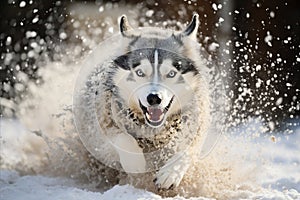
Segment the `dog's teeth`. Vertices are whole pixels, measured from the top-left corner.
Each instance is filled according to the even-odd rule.
[[[147,119],[150,119],[150,116],[147,111],[146,114]]]
[[[164,115],[163,113],[160,117],[159,121],[161,121],[163,119]]]

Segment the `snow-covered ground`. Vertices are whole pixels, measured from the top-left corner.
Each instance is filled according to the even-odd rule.
[[[165,198],[144,189],[140,189],[127,183],[115,186],[105,191],[100,188],[96,189],[89,186],[87,181],[80,183],[76,174],[76,169],[80,171],[82,166],[77,166],[79,160],[73,159],[66,159],[59,153],[66,153],[69,157],[80,155],[80,148],[77,153],[73,151],[67,152],[56,151],[53,155],[48,155],[49,148],[53,150],[61,144],[48,145],[53,141],[51,137],[65,137],[62,141],[69,145],[74,145],[73,150],[77,148],[76,138],[67,138],[73,135],[72,120],[69,116],[71,108],[74,86],[81,67],[81,58],[70,64],[49,62],[45,68],[38,69],[38,74],[43,76],[44,83],[38,86],[34,83],[28,83],[29,96],[18,106],[17,112],[19,119],[0,119],[0,200],[32,200],[36,199],[53,200],[61,199],[65,200],[82,199],[90,200],[131,199],[152,199],[156,200],[163,199],[192,199],[196,200],[219,199],[280,199],[284,200],[295,199],[300,199],[300,128],[298,120],[291,134],[287,134],[286,130],[280,133],[266,133],[262,124],[255,120],[248,122],[220,136],[219,141],[211,153],[200,160],[200,165],[189,174],[189,182],[183,186],[180,194],[174,197]],[[76,24],[80,23],[75,18],[74,31],[68,31],[76,33],[76,38],[84,38],[83,43],[91,50],[102,38],[97,35],[89,39],[87,31],[95,32],[95,29],[76,28]],[[79,57],[83,48],[78,44],[72,44],[69,51],[71,59]],[[83,9],[82,5],[74,8],[76,12],[80,12],[79,19],[86,14],[89,18],[92,11]],[[96,29],[109,34],[117,29],[115,24],[108,23],[106,29]],[[136,16],[135,12],[126,12],[131,9],[123,8],[121,12],[117,12],[112,16],[120,16],[124,11],[133,20]],[[71,168],[69,174],[55,171],[66,168]],[[213,51],[220,45],[214,42],[209,49]],[[269,46],[272,38],[269,34],[265,41]],[[55,170],[53,163],[65,165]],[[92,8],[96,8],[96,12],[102,12],[103,7],[97,8],[93,4]],[[282,104],[282,98],[278,99],[276,105]],[[214,10],[218,10],[216,5],[212,3]],[[52,162],[46,163],[53,158],[57,159]],[[137,25],[138,21],[133,21],[133,25]],[[11,54],[5,59],[10,60]],[[110,15],[111,9],[106,11]],[[260,87],[261,81],[256,84]],[[44,168],[45,162],[48,168]],[[242,44],[240,48],[245,48]],[[188,191],[192,192],[185,195]]]
[[[229,144],[234,153],[240,151],[244,158],[247,157],[242,164],[251,166],[260,165],[259,169],[254,172],[256,181],[251,183],[250,186],[243,188],[243,183],[236,184],[237,190],[232,191],[228,190],[220,191],[220,194],[224,193],[224,199],[300,199],[300,127],[294,129],[294,133],[289,135],[279,134],[251,137],[250,142],[245,144],[237,144],[234,146],[227,142],[217,144],[225,146]],[[49,177],[38,175],[21,175],[17,172],[13,170],[0,169],[0,200],[37,199],[53,200],[60,199],[68,200],[79,199],[85,199],[89,200],[98,199],[186,199],[181,196],[165,198],[151,192],[141,189],[137,189],[130,185],[117,185],[105,192],[91,191],[73,180],[67,178],[57,177]],[[1,152],[2,158],[17,163],[23,159],[18,156],[23,149],[18,148],[24,139],[31,140],[35,138],[25,138],[26,130],[21,123],[15,120],[1,120]],[[247,140],[242,135],[245,130],[253,130],[248,134],[254,134],[257,124],[250,123],[236,130],[234,134],[228,136],[230,140],[223,141],[240,141]],[[190,199],[211,199],[200,195],[196,197]],[[246,149],[239,149],[244,146]],[[264,162],[258,165],[262,161]]]

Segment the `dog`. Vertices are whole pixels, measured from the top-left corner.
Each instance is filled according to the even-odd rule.
[[[201,147],[210,123],[210,100],[208,86],[204,71],[206,67],[205,62],[200,53],[200,46],[196,39],[199,23],[199,14],[194,14],[190,23],[183,31],[177,31],[152,27],[133,30],[124,14],[119,21],[120,34],[110,42],[115,44],[106,43],[108,47],[97,50],[93,54],[92,58],[87,58],[90,67],[84,66],[90,70],[80,77],[82,81],[78,81],[75,91],[73,107],[76,125],[82,142],[90,153],[97,159],[108,166],[130,174],[152,173],[155,186],[159,189],[169,189],[179,186],[193,159]]]

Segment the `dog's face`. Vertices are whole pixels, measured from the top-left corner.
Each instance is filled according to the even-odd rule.
[[[180,112],[183,108],[192,102],[196,88],[199,82],[198,71],[193,61],[180,53],[180,49],[184,49],[184,44],[173,35],[167,38],[144,38],[141,36],[135,38],[130,47],[127,53],[118,57],[114,60],[117,70],[113,77],[113,81],[117,88],[119,96],[123,99],[126,106],[138,115],[142,115],[148,125],[155,128],[159,127],[164,124],[168,116]],[[153,46],[148,44],[154,44]]]

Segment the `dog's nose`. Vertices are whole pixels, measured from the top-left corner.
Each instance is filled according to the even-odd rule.
[[[159,94],[153,93],[152,93],[148,95],[147,98],[148,103],[152,106],[153,105],[158,105],[160,104],[162,100]]]

